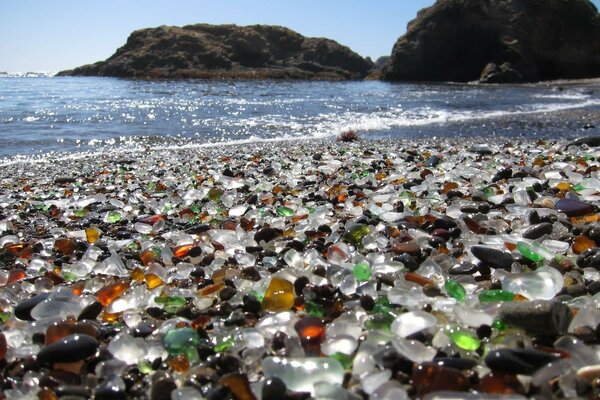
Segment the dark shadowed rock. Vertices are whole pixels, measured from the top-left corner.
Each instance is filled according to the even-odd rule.
[[[73,362],[85,359],[95,353],[99,346],[98,341],[89,335],[81,334],[74,334],[65,337],[45,347],[39,352],[37,357],[38,361],[42,363]]]
[[[139,30],[132,33],[124,46],[118,49],[115,54],[106,60],[59,73],[59,75],[86,76],[106,76],[144,78],[231,78],[254,79],[357,79],[365,77],[374,64],[334,41],[322,38],[308,38],[284,27],[260,25],[248,26],[198,24],[181,27],[164,26]]]
[[[488,247],[482,246],[473,246],[471,249],[472,254],[480,260],[492,268],[509,269],[514,261],[513,256],[509,253],[496,249]]]
[[[388,80],[423,81],[472,81],[480,79],[484,82],[496,83],[545,80],[564,78],[583,78],[600,76],[600,17],[595,6],[587,0],[438,0],[433,6],[420,11],[416,19],[410,22],[406,34],[395,43],[390,61],[385,68],[384,77]]]

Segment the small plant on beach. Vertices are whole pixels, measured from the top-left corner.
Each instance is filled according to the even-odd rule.
[[[359,141],[360,137],[356,132],[352,130],[347,130],[349,131],[342,132],[337,138],[338,141],[345,142],[352,142]]]

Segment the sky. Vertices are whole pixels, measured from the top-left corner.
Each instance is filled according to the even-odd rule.
[[[309,37],[326,37],[337,41],[365,57],[369,56],[374,60],[381,56],[390,54],[394,43],[406,30],[407,23],[415,17],[418,10],[433,4],[433,0],[181,0],[0,0],[0,72],[54,72],[106,59],[125,43],[130,33],[137,29],[167,25],[179,26],[197,23],[209,23],[213,24],[234,23],[239,25],[268,24],[285,26]],[[600,0],[593,0],[596,6],[600,8]]]

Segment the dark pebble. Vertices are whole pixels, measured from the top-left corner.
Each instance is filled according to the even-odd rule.
[[[162,376],[154,381],[151,388],[150,395],[150,400],[171,400],[171,392],[177,388],[177,386],[172,378],[168,376]]]
[[[566,334],[571,318],[571,313],[569,307],[565,304],[553,301],[537,300],[536,301],[518,302],[506,302],[501,305],[499,311],[499,318],[507,324],[523,329],[532,335],[550,335],[550,336]]]
[[[513,172],[511,168],[506,168],[497,172],[492,179],[493,182],[496,182],[505,179],[507,180],[511,178],[513,174]]]
[[[578,256],[577,261],[577,265],[582,268],[586,268],[590,267],[595,269],[600,270],[600,248],[592,248],[588,249]]]
[[[80,313],[78,317],[78,321],[87,320],[96,320],[96,319],[100,314],[102,312],[103,308],[102,304],[96,301],[94,301],[85,307]]]
[[[600,292],[600,281],[593,281],[589,283],[586,288],[588,293],[591,295],[593,295],[599,292]]]
[[[547,222],[543,222],[545,223],[540,223],[532,226],[526,229],[521,235],[525,238],[534,240],[540,238],[545,235],[548,235],[552,233],[553,225]]]
[[[89,335],[81,334],[73,334],[65,337],[41,349],[38,354],[37,358],[40,363],[73,362],[82,360],[94,354],[97,350],[99,346],[98,341]]]
[[[227,386],[221,385],[216,385],[208,390],[204,396],[206,400],[223,400],[234,399],[233,395]]]
[[[192,234],[198,234],[206,232],[211,229],[210,225],[206,224],[197,224],[185,229],[186,234],[187,233]]]
[[[281,379],[277,377],[273,377],[266,380],[263,385],[262,392],[262,400],[280,400],[284,399],[286,394],[287,388],[285,384]]]
[[[45,300],[49,297],[50,293],[41,293],[43,294],[36,295],[19,303],[14,309],[14,315],[19,319],[29,321],[34,321],[30,314],[32,309],[41,302]]]
[[[91,394],[90,389],[86,387],[77,385],[62,385],[53,390],[59,398],[63,397],[72,398],[81,398],[85,399],[90,398]]]
[[[231,299],[237,292],[238,291],[234,288],[227,286],[226,286],[219,292],[219,296],[222,301],[227,301]]]
[[[363,295],[360,297],[360,301],[361,307],[367,311],[370,311],[374,309],[375,303],[374,299],[371,296],[367,295]]]
[[[65,184],[72,183],[76,182],[76,178],[67,176],[59,176],[54,179],[54,183],[57,184]]]
[[[431,361],[438,365],[459,370],[469,370],[478,364],[475,360],[462,358],[452,357],[436,357]]]
[[[594,207],[592,204],[573,199],[565,198],[557,201],[555,205],[556,210],[565,214],[569,217],[580,216],[588,214],[594,212]]]
[[[112,384],[109,380],[99,385],[94,391],[94,400],[126,400],[128,397],[126,391],[122,390],[117,386]]]
[[[470,248],[474,256],[492,268],[509,269],[514,261],[513,256],[509,253],[503,251],[488,247],[482,246],[474,246]]]
[[[559,357],[550,353],[533,349],[522,349],[516,348],[512,349],[506,348],[491,350],[485,358],[485,364],[495,372],[514,374],[530,375],[547,364],[558,359]]]
[[[476,265],[466,261],[464,261],[459,264],[454,265],[449,269],[449,273],[453,275],[471,275],[475,273],[478,269]]]
[[[248,280],[255,281],[259,281],[261,278],[260,272],[257,268],[253,266],[249,266],[242,269],[241,273],[241,277]]]
[[[419,265],[413,256],[410,255],[405,253],[394,257],[394,260],[397,261],[402,262],[405,268],[406,268],[410,271],[414,271],[418,269]]]
[[[144,338],[148,336],[154,332],[156,328],[144,321],[142,321],[134,327],[131,334],[135,337],[139,337]]]
[[[263,228],[258,231],[254,236],[254,240],[258,243],[260,244],[261,241],[268,242],[282,235],[283,232],[279,229],[273,228],[267,227],[269,228]]]

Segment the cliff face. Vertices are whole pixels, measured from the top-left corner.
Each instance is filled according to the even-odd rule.
[[[391,58],[384,70],[384,79],[412,81],[456,81],[461,82],[477,80],[488,82],[507,82],[596,77],[600,76],[600,16],[594,5],[588,0],[438,0],[433,6],[420,11],[416,19],[410,22],[406,34],[398,39],[393,49]]]
[[[249,26],[196,24],[182,27],[165,26],[139,30],[132,33],[124,46],[118,49],[115,54],[106,60],[59,73],[59,75],[82,76],[104,76],[150,78],[247,78],[284,79],[357,79],[365,77],[372,66],[370,62],[335,41],[319,38],[307,38],[287,28],[261,25]]]

